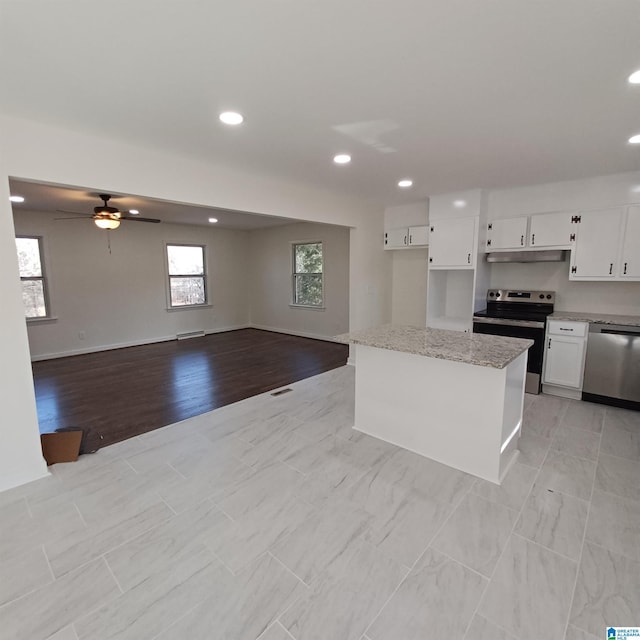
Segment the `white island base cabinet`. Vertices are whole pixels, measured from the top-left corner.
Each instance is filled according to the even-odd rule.
[[[481,366],[357,344],[356,353],[355,429],[478,477],[499,484],[517,455],[517,444],[521,428],[527,355],[526,351],[502,369]]]

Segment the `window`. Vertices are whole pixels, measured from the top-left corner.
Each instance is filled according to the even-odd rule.
[[[323,254],[321,241],[312,243],[293,243],[293,304],[302,306],[323,307]]]
[[[181,307],[201,305],[207,305],[207,288],[205,270],[205,247],[198,245],[167,245],[170,307]]]
[[[48,293],[44,271],[42,253],[42,239],[38,237],[28,237],[18,236],[16,240],[16,244],[22,288],[22,295],[26,318],[28,319],[49,317]]]

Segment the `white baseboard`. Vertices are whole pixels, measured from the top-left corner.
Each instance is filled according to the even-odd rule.
[[[152,338],[91,347],[37,355],[31,357],[32,362],[61,358],[70,356],[94,353],[135,346],[141,346],[150,344],[176,340],[176,334],[169,336],[160,336]],[[206,335],[247,328],[252,326],[248,324],[241,324],[204,331]]]
[[[265,325],[255,324],[251,324],[250,327],[252,328],[285,334],[314,339],[328,341],[333,341],[331,336],[321,335],[307,332],[303,332],[294,330],[277,328]]]
[[[32,362],[54,359],[77,355],[80,355],[123,348],[176,340],[176,335],[162,336],[142,340],[138,340],[91,347],[37,355],[31,357]],[[244,323],[230,326],[222,327],[210,330],[205,330],[205,335],[207,335],[248,328],[252,328],[319,340],[332,341],[332,337],[312,333],[278,328],[259,324]],[[355,364],[350,357],[347,364]]]
[[[581,390],[565,388],[559,386],[543,384],[542,387],[542,393],[545,394],[550,395],[577,400],[581,400],[582,396],[582,392]]]
[[[41,468],[29,470],[24,470],[20,473],[9,476],[0,476],[0,492],[15,488],[51,475],[47,468],[46,463],[43,458],[42,462],[45,468]]]

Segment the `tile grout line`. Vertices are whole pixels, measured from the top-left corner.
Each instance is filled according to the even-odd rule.
[[[27,512],[29,516],[33,521],[34,518],[33,513],[30,505],[27,496],[25,496],[21,499],[24,500],[26,506]]]
[[[126,593],[125,592],[109,564],[105,556],[105,554],[104,554],[100,557],[106,566],[115,583],[122,594]]]
[[[572,558],[568,556],[534,540],[532,540],[521,534],[515,531],[511,534],[527,542],[543,549],[555,555],[557,555],[564,559],[568,560],[575,564],[578,560],[576,558]]]
[[[166,462],[167,466],[168,466],[174,471],[175,471],[182,479],[187,480],[189,479],[176,468],[173,466],[171,462]]]
[[[161,496],[159,492],[155,492],[155,493],[162,503],[166,505],[169,510],[174,514],[172,515],[178,515],[178,512],[170,506],[166,500]]]
[[[564,629],[564,636],[566,636],[571,620],[571,614],[581,567],[589,521],[597,473],[597,468],[600,456],[602,441],[604,434],[604,428],[606,416],[606,408],[602,416],[600,436],[596,461],[596,465],[593,476],[584,529],[580,551],[577,561],[576,574],[569,604],[566,621]]]
[[[153,636],[148,639],[151,640],[156,640],[162,636],[168,631],[182,620],[186,618],[194,611],[205,602],[209,599],[206,596],[203,600],[194,605],[173,621],[166,627]]]
[[[132,469],[133,472],[137,475],[141,475],[129,461],[127,458],[121,456],[120,459],[122,459],[127,466]],[[146,452],[150,450],[145,450],[147,451],[140,452],[140,455]],[[135,454],[133,455],[137,455],[139,454]]]
[[[370,629],[379,617],[384,609],[405,582],[416,566],[426,553],[429,548],[431,543],[436,537],[455,512],[462,502],[471,492],[472,487],[476,484],[474,480],[462,495],[451,511],[440,526],[434,533],[429,540],[424,549],[419,555],[397,586],[365,629],[362,635],[367,635]],[[400,562],[399,566],[406,566]]]
[[[79,516],[81,521],[86,529],[87,529],[88,531],[89,527],[77,504],[75,500],[73,500],[72,503],[74,506]]]
[[[54,582],[56,581],[56,577],[53,571],[50,561],[46,552],[45,546],[44,543],[41,546],[42,551],[44,556],[49,570]]]
[[[545,462],[552,448],[549,448],[546,452],[544,457],[531,484],[531,486],[523,501],[513,525],[500,554],[497,559],[493,570],[478,601],[477,605],[462,636],[465,640],[475,616],[479,615],[497,627],[503,629],[501,625],[497,623],[493,620],[479,613],[479,610],[489,587],[499,565],[513,536],[516,535],[515,530],[522,516],[524,508],[532,493]],[[562,414],[563,418],[567,410],[568,404]],[[505,630],[514,635],[513,631]],[[532,542],[525,538],[528,542]]]
[[[268,555],[272,558],[279,564],[288,572],[292,575],[302,584],[309,589],[311,588],[311,585],[307,583],[301,578],[281,560],[271,552],[268,548],[262,555]]]
[[[292,600],[286,607],[277,613],[273,620],[273,623],[277,623],[286,631],[289,636],[293,637],[292,635],[280,621],[280,619],[300,601],[302,600],[305,595],[308,595],[312,587],[306,583],[300,578],[280,560],[268,550],[262,555],[267,555],[274,559],[279,564],[289,573],[295,577],[306,589],[305,593],[301,594],[294,598]]]
[[[290,633],[287,628],[278,621],[280,620],[276,621],[276,624],[278,624],[292,640],[296,640],[296,638]]]

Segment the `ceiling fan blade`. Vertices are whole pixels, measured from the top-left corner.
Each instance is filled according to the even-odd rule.
[[[161,221],[162,220],[158,219],[142,217],[135,216],[135,217],[131,216],[131,217],[127,216],[123,216],[119,219],[122,221],[124,220],[129,221],[145,222],[152,223],[160,223]]]
[[[93,214],[66,210],[56,210],[56,212],[74,214],[78,216],[91,217],[93,217]]]
[[[65,220],[86,220],[91,218],[82,217],[78,216],[74,216],[72,217],[66,217],[54,218],[54,221]]]

